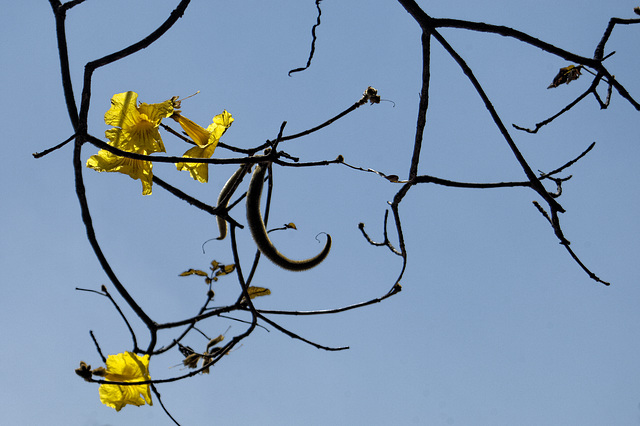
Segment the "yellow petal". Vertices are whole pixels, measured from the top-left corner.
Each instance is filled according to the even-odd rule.
[[[234,121],[230,113],[225,110],[221,114],[217,115],[213,118],[213,122],[207,129],[214,137],[217,142]]]
[[[141,114],[146,114],[152,122],[159,124],[162,119],[170,117],[174,112],[174,99],[170,99],[161,103],[150,104],[142,103],[139,105],[138,109]]]
[[[191,120],[181,115],[175,115],[173,119],[176,119],[183,129],[192,140],[200,147],[205,147],[210,143],[209,139],[212,134]]]
[[[174,100],[169,100],[156,104],[141,104],[138,108],[137,103],[138,94],[132,91],[114,95],[111,100],[111,106],[105,115],[105,123],[114,126],[114,129],[107,130],[106,135],[113,145],[121,149],[131,152],[138,152],[142,150],[149,154],[155,152],[166,152],[158,130],[161,120],[173,114]]]
[[[133,125],[137,120],[139,113],[137,109],[137,100],[138,94],[134,92],[130,91],[128,92],[121,93],[114,95],[111,99],[111,107],[105,114],[104,120],[106,124],[116,127],[124,128]]]
[[[143,195],[150,195],[152,192],[152,183],[153,175],[152,170],[153,166],[150,161],[136,160],[115,155],[106,150],[101,150],[98,154],[91,156],[87,161],[86,166],[100,172],[117,172],[125,174],[129,176],[133,179],[140,179],[143,187]]]
[[[204,183],[208,182],[208,164],[204,163],[192,163],[182,162],[176,164],[177,169],[181,171],[184,170],[188,170],[192,178],[201,182]],[[217,142],[208,145],[203,148],[198,146],[191,148],[183,154],[183,157],[190,158],[210,158],[212,155],[217,145]]]

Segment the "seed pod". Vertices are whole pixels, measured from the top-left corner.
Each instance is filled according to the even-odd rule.
[[[313,268],[319,264],[325,259],[329,252],[331,247],[331,237],[327,233],[327,241],[322,251],[314,257],[304,260],[293,260],[286,257],[275,248],[268,235],[262,216],[260,209],[260,204],[265,174],[268,166],[267,162],[257,165],[252,177],[247,194],[247,203],[246,201],[248,227],[257,246],[261,253],[277,265],[285,269],[293,271],[301,271]]]
[[[227,206],[235,190],[241,181],[247,169],[247,166],[243,164],[235,171],[225,184],[222,189],[217,200],[218,208]],[[216,239],[222,240],[226,237],[227,231],[227,221],[217,215],[217,222],[220,234],[220,236]]]

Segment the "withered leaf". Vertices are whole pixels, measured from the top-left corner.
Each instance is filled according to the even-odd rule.
[[[247,290],[250,298],[254,300],[255,297],[266,296],[271,294],[270,290],[266,288],[250,286]]]
[[[229,264],[231,265],[220,265],[220,269],[217,271],[215,275],[218,276],[226,275],[234,271],[235,269],[235,265],[233,264]]]
[[[224,340],[224,336],[223,335],[219,335],[218,337],[211,339],[208,343],[206,349],[208,353],[210,349],[213,345],[214,346]]]
[[[581,74],[582,65],[578,66],[570,65],[560,69],[558,73],[554,78],[550,86],[548,86],[548,89],[555,88],[564,83],[568,84],[572,81],[578,79]]]
[[[178,275],[181,276],[185,276],[196,275],[201,276],[208,277],[208,274],[205,272],[201,270],[190,269]]]

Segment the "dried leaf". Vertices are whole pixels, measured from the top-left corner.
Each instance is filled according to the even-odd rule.
[[[207,350],[208,353],[210,349],[213,345],[214,346],[224,340],[224,336],[223,335],[219,335],[219,336],[213,339],[212,339],[208,342],[206,350]]]
[[[208,274],[205,272],[201,270],[190,269],[180,274],[179,276],[185,276],[196,275],[201,276],[208,277]]]
[[[289,228],[292,229],[297,230],[297,229],[296,225],[292,222],[291,223],[285,224],[285,228]]]
[[[221,265],[220,270],[217,271],[215,275],[218,276],[226,275],[234,271],[235,269],[235,265],[233,264],[229,264],[231,265]]]
[[[182,361],[184,366],[194,369],[197,368],[197,364],[200,358],[200,355],[196,353],[191,353]]]
[[[255,297],[266,296],[271,294],[270,290],[266,288],[250,286],[247,290],[249,295],[250,299],[254,299]]]
[[[564,83],[568,84],[572,81],[578,79],[581,74],[581,65],[577,66],[571,65],[560,69],[558,73],[554,78],[552,84],[547,89],[555,88]]]
[[[178,345],[179,349],[182,355],[186,357],[194,352],[192,348],[188,346],[184,346],[180,344]]]

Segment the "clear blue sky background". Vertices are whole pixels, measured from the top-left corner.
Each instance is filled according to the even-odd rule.
[[[277,318],[282,325],[320,344],[351,347],[349,351],[326,353],[276,332],[258,330],[208,375],[159,387],[169,411],[183,424],[258,425],[630,425],[640,423],[640,341],[638,112],[614,91],[610,108],[602,111],[592,96],[537,135],[511,131],[533,168],[550,171],[578,155],[594,140],[597,148],[567,172],[573,175],[559,201],[568,210],[561,218],[566,235],[583,261],[612,286],[607,288],[590,280],[566,253],[530,201],[540,198],[525,189],[473,191],[425,185],[413,188],[400,208],[410,258],[401,293],[380,304],[339,315],[309,318]],[[394,1],[325,1],[313,67],[288,78],[287,72],[306,63],[315,11],[314,1],[194,2],[168,35],[146,50],[95,73],[89,131],[100,138],[107,127],[102,118],[113,94],[134,89],[145,103],[202,92],[183,103],[183,114],[204,125],[225,108],[237,119],[222,141],[247,148],[275,136],[283,119],[288,134],[312,127],[354,103],[369,84],[391,101],[362,108],[326,129],[281,147],[306,161],[332,159],[341,153],[349,163],[407,177],[412,148],[420,83],[420,30],[407,13]],[[62,95],[52,13],[47,1],[6,1],[0,19],[3,88],[0,247],[2,344],[0,348],[0,419],[3,424],[112,425],[171,424],[159,406],[127,407],[118,413],[99,402],[97,385],[85,383],[73,373],[81,359],[95,367],[101,364],[88,333],[93,330],[106,354],[130,349],[130,338],[113,308],[102,297],[73,290],[110,285],[87,243],[74,188],[70,146],[37,161],[30,156],[65,139],[72,133]],[[263,308],[322,309],[351,304],[384,294],[393,283],[401,265],[399,257],[367,245],[356,227],[360,221],[378,239],[385,209],[399,185],[336,165],[318,169],[277,169],[272,224],[295,222],[300,230],[277,235],[281,251],[302,258],[320,250],[313,236],[325,231],[335,238],[330,258],[311,272],[296,274],[262,262],[255,284],[271,288],[273,295],[255,301]],[[212,259],[231,263],[229,241],[200,244],[216,235],[215,220],[156,188],[152,196],[141,197],[141,184],[124,176],[85,171],[90,207],[104,252],[135,298],[159,322],[180,319],[197,311],[205,289],[198,279],[177,277],[185,268],[205,268]],[[442,49],[434,46],[430,111],[419,173],[466,181],[522,180],[524,175],[464,76]],[[473,68],[505,122],[531,126],[558,111],[589,86],[590,76],[554,90],[545,89],[565,61],[502,37],[457,30],[441,31]],[[463,1],[420,3],[430,15],[509,25],[584,56],[591,56],[611,16],[632,18],[635,2],[623,0],[577,2]],[[89,0],[68,14],[68,38],[75,89],[79,94],[84,63],[135,42],[162,22],[178,1]],[[640,57],[639,26],[616,27],[607,48],[609,68],[638,101]],[[234,167],[210,167],[210,183],[199,184],[170,165],[155,165],[157,175],[212,203]],[[151,360],[154,379],[180,374],[180,354],[174,352]],[[210,335],[240,333],[244,325],[220,319],[200,325]],[[167,151],[179,156],[187,147],[166,135]],[[239,243],[247,260],[255,247],[244,231]],[[217,286],[221,299],[236,287],[229,276]],[[186,342],[196,347],[205,343],[196,334]],[[244,222],[241,204],[232,214]],[[98,150],[86,147],[85,158]]]

